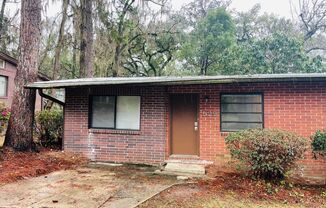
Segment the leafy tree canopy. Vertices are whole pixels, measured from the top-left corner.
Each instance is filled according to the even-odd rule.
[[[271,14],[262,13],[259,3],[247,12],[239,12],[229,8],[231,0],[194,0],[177,11],[172,10],[172,0],[127,0],[113,1],[97,0],[92,2],[93,43],[94,77],[121,76],[151,76],[184,75],[246,74],[267,73],[290,73],[325,72],[326,51],[325,14],[325,0],[300,0],[300,6],[293,9],[293,19],[288,19]],[[57,4],[62,4],[61,10],[54,16],[44,16],[42,23],[42,30],[39,67],[39,71],[57,79],[76,78],[80,77],[81,68],[80,57],[82,51],[81,42],[83,34],[81,30],[83,13],[81,0],[62,0],[51,2]],[[19,35],[19,12],[9,14],[0,12],[0,50],[17,57]],[[44,1],[44,15],[49,6],[51,1]],[[4,11],[6,4],[10,1],[4,1],[0,10]]]
[[[235,27],[231,17],[224,8],[218,8],[216,9],[209,10],[207,16],[200,20],[194,30],[190,32],[189,37],[186,41],[181,50],[181,56],[185,61],[184,65],[195,72],[199,73],[203,75],[213,71],[219,59],[221,54],[228,48],[235,43]]]

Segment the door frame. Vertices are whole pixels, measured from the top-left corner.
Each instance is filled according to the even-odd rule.
[[[183,155],[185,156],[200,157],[200,94],[198,93],[169,93],[168,99],[169,105],[169,115],[168,113],[169,119],[169,123],[168,121],[169,129],[169,148],[168,150],[169,156],[175,155],[180,156],[177,154],[173,154],[172,148],[173,144],[173,138],[172,133],[173,135],[172,121],[173,117],[172,106],[173,105],[172,98],[173,96],[182,95],[194,95],[197,97],[196,102],[197,100],[196,111],[197,116],[198,128],[196,138],[196,154],[194,155]]]

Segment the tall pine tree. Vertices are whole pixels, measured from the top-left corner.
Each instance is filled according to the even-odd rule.
[[[6,135],[5,145],[12,147],[17,150],[23,150],[21,151],[31,150],[33,142],[33,122],[35,103],[35,90],[25,89],[24,86],[29,83],[37,81],[37,73],[39,58],[39,48],[41,33],[41,0],[23,0],[21,3],[21,17],[20,32],[19,53],[19,57],[17,71],[15,79],[15,86],[11,111],[12,113],[9,122],[8,129]]]

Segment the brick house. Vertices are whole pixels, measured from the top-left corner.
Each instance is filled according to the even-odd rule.
[[[10,108],[11,106],[14,90],[15,85],[14,83],[14,79],[16,75],[18,61],[14,58],[10,56],[7,54],[0,52],[0,102],[2,102],[6,104],[6,106]],[[42,109],[42,97],[39,95],[37,95],[36,98],[35,110],[38,111]],[[38,75],[38,81],[47,81],[50,79],[44,75],[40,73]]]
[[[37,82],[26,86],[32,89],[65,88],[64,119],[64,149],[67,151],[83,153],[92,160],[134,163],[157,164],[176,161],[196,161],[200,164],[205,164],[222,159],[229,154],[224,141],[225,136],[230,132],[248,128],[277,128],[291,131],[309,138],[317,129],[326,129],[326,74],[285,74],[281,75],[222,76],[200,77],[100,78],[96,78],[42,82]],[[299,162],[302,176],[308,179],[320,180],[325,184],[326,174],[326,160],[321,158],[314,160],[309,150],[305,159]]]

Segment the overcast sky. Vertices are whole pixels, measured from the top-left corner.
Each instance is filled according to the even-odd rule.
[[[251,9],[255,4],[259,3],[261,6],[261,10],[262,12],[273,13],[279,16],[288,18],[292,18],[291,13],[291,4],[297,8],[299,0],[233,0],[231,6],[231,8],[235,9],[237,11],[247,11]],[[175,9],[177,9],[181,8],[183,4],[191,2],[193,0],[172,0],[172,4]]]
[[[261,4],[261,12],[273,13],[281,17],[292,18],[291,13],[291,4],[297,9],[299,0],[233,0],[231,5],[231,9],[235,9],[237,11],[247,11],[253,7],[257,3]],[[184,5],[194,0],[172,0],[172,4],[174,11],[179,9]],[[61,5],[59,4],[55,4],[57,5],[53,5],[48,8],[47,12],[50,16],[54,16],[60,9]],[[7,12],[14,13],[17,8],[20,5],[16,4],[9,4],[7,8]]]

